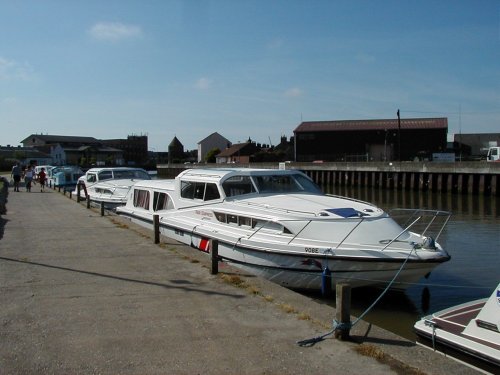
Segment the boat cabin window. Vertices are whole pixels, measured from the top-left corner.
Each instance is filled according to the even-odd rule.
[[[134,199],[133,203],[134,207],[138,207],[143,208],[147,210],[149,210],[150,195],[149,191],[145,190],[138,189],[134,189]]]
[[[229,178],[223,182],[222,186],[227,197],[242,195],[256,192],[256,191],[250,177],[248,176],[234,176]]]
[[[216,184],[212,183],[208,183],[187,181],[181,181],[181,197],[188,199],[194,199],[207,201],[212,200],[219,199],[220,195],[218,190]]]
[[[155,211],[173,209],[174,207],[173,202],[170,196],[166,193],[158,192],[154,192],[153,201],[153,210]]]
[[[110,171],[102,171],[98,173],[99,180],[103,180],[112,179],[113,177],[112,172]]]
[[[98,177],[94,174],[88,174],[86,178],[87,182],[96,182],[97,178]]]
[[[219,222],[238,226],[258,229],[263,232],[281,234],[293,234],[289,229],[278,223],[270,222],[262,220],[255,219],[250,217],[227,214],[219,212],[214,212],[216,218]]]

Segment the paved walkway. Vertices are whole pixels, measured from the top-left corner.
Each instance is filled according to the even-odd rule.
[[[230,276],[237,280],[233,269],[222,266],[220,275],[212,276],[206,266],[209,257],[190,248],[171,242],[155,246],[149,233],[113,215],[100,216],[100,212],[86,207],[53,190],[41,193],[36,185],[32,193],[9,191],[6,214],[0,218],[0,374],[277,374],[381,374],[396,373],[417,374],[410,369],[419,369],[426,374],[474,373],[467,368],[377,328],[372,328],[365,340],[365,348],[378,348],[393,358],[409,365],[405,370],[357,353],[360,344],[329,339],[307,348],[298,346],[297,341],[326,332],[334,313],[333,309],[264,280],[252,277],[239,276],[250,288],[236,287],[224,280]],[[359,340],[367,331],[366,325],[360,325],[359,330],[351,333]]]

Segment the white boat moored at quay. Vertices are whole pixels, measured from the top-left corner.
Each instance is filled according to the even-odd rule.
[[[47,185],[51,187],[59,187],[68,188],[73,187],[77,184],[78,180],[84,173],[80,167],[76,166],[56,166],[47,169]]]
[[[297,170],[223,168],[219,169],[190,169],[182,172],[173,180],[138,181],[129,191],[126,205],[117,208],[117,213],[153,230],[153,215],[158,215],[161,234],[210,253],[209,243],[211,239],[218,241],[219,258],[290,288],[303,289],[320,289],[325,272],[331,272],[333,283],[348,282],[352,287],[369,286],[384,287],[400,272],[393,288],[404,289],[430,272],[439,264],[448,261],[450,257],[437,241],[450,216],[448,212],[428,210],[400,210],[395,212],[412,218],[403,227],[395,221],[396,217],[369,203],[340,196],[325,195],[309,177]]]
[[[469,356],[474,357],[497,368],[498,373],[500,373],[500,283],[489,298],[477,300],[451,307],[424,317],[415,323],[414,327],[416,332],[419,336],[429,340],[433,343],[434,347],[438,344]]]
[[[126,203],[127,195],[132,186],[138,181],[143,180],[150,180],[151,178],[147,171],[141,168],[123,167],[105,167],[101,168],[91,168],[84,175],[79,178],[78,183],[73,194],[79,194],[84,199],[89,196],[91,201],[98,203],[104,203],[109,208],[113,208]]]

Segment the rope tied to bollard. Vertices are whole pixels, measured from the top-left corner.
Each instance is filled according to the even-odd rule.
[[[328,336],[336,332],[337,330],[342,331],[347,331],[351,329],[353,325],[349,322],[350,323],[344,323],[338,322],[335,318],[332,323],[332,329],[328,332],[322,335],[317,336],[309,339],[302,340],[297,342],[298,345],[302,347],[308,347],[312,346],[318,342],[322,341]]]
[[[412,254],[415,249],[415,245],[408,255],[395,275],[382,292],[372,304],[352,323],[340,323],[335,319],[333,320],[332,329],[328,332],[322,335],[309,339],[302,340],[297,342],[298,345],[304,347],[310,347],[319,342],[324,340],[325,338],[338,330],[341,331],[348,331],[354,326],[374,307],[390,288],[403,269]]]

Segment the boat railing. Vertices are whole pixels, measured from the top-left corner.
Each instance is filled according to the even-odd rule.
[[[288,213],[288,214],[292,213],[297,214],[303,214],[313,216],[315,217],[318,216],[317,212],[307,211],[294,210],[285,208],[275,207],[273,205],[272,210],[276,212]],[[270,208],[268,205],[260,203],[250,202],[242,202],[236,200],[232,202],[234,203],[251,207],[266,208],[266,209]]]
[[[388,212],[391,218],[403,227],[405,227],[413,220],[417,217],[420,217],[419,224],[415,229],[422,236],[432,237],[434,240],[438,240],[451,217],[451,212],[438,210],[424,209],[413,209],[395,208]]]
[[[424,247],[433,248],[435,242],[440,236],[451,216],[450,212],[437,210],[419,209],[393,209],[390,215],[380,219],[395,220],[403,229],[392,238],[380,241],[383,246],[379,249],[382,251],[386,250],[389,246],[395,242],[403,235],[411,231],[419,234],[425,240],[430,237],[431,241],[426,244],[412,243],[416,247]],[[350,218],[351,221],[354,221],[354,225],[344,237],[334,246],[335,250],[339,249],[352,235],[363,222],[371,219],[366,217],[360,217],[358,218]],[[289,245],[296,240],[299,236],[314,220],[309,218],[305,223],[300,230],[295,233],[288,242]],[[250,238],[255,235],[268,224],[273,220],[269,220],[253,232],[249,237]],[[303,220],[291,219],[293,220],[283,220],[281,223],[295,221],[305,221]]]

